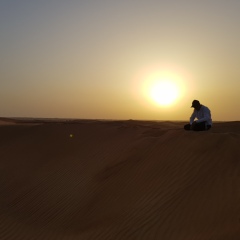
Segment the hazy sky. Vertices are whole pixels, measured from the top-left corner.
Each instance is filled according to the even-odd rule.
[[[190,106],[193,99],[198,99],[203,104],[210,108],[213,120],[240,120],[240,8],[239,0],[130,0],[0,0],[0,117],[48,117],[71,118],[126,119],[179,120],[188,120],[192,110]],[[150,100],[147,95],[146,89],[151,76],[166,72],[178,82],[181,95],[175,103],[167,107],[163,107]]]

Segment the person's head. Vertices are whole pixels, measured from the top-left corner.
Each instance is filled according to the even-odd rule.
[[[193,100],[192,105],[191,107],[197,110],[199,110],[201,107],[201,105],[199,101],[197,100]]]

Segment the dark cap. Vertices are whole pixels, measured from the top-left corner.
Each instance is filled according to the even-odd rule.
[[[197,100],[193,100],[191,108],[194,107],[201,105],[199,104],[201,103]]]

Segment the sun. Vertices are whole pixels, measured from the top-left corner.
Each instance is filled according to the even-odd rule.
[[[160,79],[153,82],[149,88],[149,95],[152,100],[159,105],[164,106],[168,106],[174,103],[178,97],[179,95],[179,90],[177,84],[170,80]]]
[[[171,106],[176,103],[180,99],[184,92],[182,84],[179,75],[172,72],[153,72],[153,73],[149,75],[145,78],[144,83],[142,87],[143,92],[148,101],[155,105],[163,107],[167,107]]]
[[[168,67],[167,65],[160,66],[154,66],[149,67],[145,68],[139,72],[135,79],[133,87],[133,91],[139,102],[141,102],[143,106],[152,109],[159,109],[159,107],[164,108],[167,110],[180,104],[181,102],[180,100],[185,96],[186,92],[186,82],[189,82],[189,75],[187,72],[177,68],[171,67],[173,66]],[[139,87],[136,92],[136,85]]]

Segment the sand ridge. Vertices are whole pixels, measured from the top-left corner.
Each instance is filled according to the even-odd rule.
[[[183,130],[183,122],[131,121],[82,120],[74,121],[42,121],[16,123],[11,125],[1,125],[0,152],[1,163],[0,206],[0,239],[61,239],[65,240],[76,239],[144,239],[183,240],[190,239],[237,240],[240,236],[240,122],[229,122],[215,123],[213,128],[207,132],[187,132]]]

